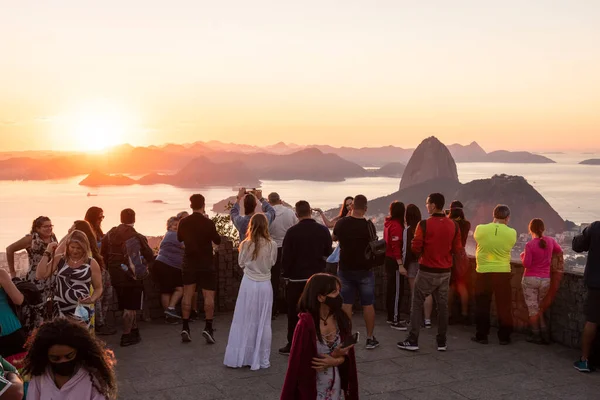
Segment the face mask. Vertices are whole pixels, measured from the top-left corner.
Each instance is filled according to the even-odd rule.
[[[331,297],[327,296],[324,303],[333,311],[338,311],[342,309],[343,301],[341,295],[339,295],[335,297]]]
[[[60,363],[56,363],[50,362],[50,366],[54,374],[62,376],[66,376],[68,377],[73,375],[76,369],[77,365],[77,360],[73,358],[73,360],[65,362]]]

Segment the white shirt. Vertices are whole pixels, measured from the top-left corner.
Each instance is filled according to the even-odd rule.
[[[238,259],[239,265],[244,270],[244,274],[250,279],[257,282],[270,281],[271,277],[271,270],[277,259],[277,245],[275,241],[271,240],[267,242],[263,240],[258,252],[257,258],[253,261],[252,258],[254,252],[255,244],[248,240],[244,240],[240,246]]]
[[[278,247],[282,247],[283,243],[283,240],[288,229],[295,225],[298,221],[298,220],[293,210],[281,204],[278,204],[272,207],[275,209],[276,216],[272,223],[270,224],[269,229],[271,236],[276,243]]]

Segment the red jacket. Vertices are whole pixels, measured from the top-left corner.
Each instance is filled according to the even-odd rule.
[[[402,259],[403,236],[403,232],[404,228],[402,223],[397,220],[393,220],[388,216],[385,221],[384,227],[384,231],[383,235],[386,243],[386,256],[391,257],[397,260]]]
[[[317,340],[315,324],[312,316],[308,313],[299,313],[299,321],[295,329],[292,344],[287,370],[280,400],[314,400],[317,398],[316,380],[316,372],[312,367],[312,359],[317,356]],[[355,355],[354,349],[351,349],[347,357],[345,363],[338,367],[345,400],[359,400],[358,387],[358,382]],[[342,342],[346,337],[342,337]]]
[[[414,253],[420,253],[419,263],[422,270],[429,272],[449,272],[453,263],[453,254],[460,254],[463,250],[461,238],[461,233],[455,221],[448,218],[443,214],[434,214],[426,220],[425,235],[423,233],[422,220],[418,225],[411,246]]]

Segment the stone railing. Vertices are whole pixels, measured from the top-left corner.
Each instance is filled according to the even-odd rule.
[[[553,340],[570,347],[579,347],[584,323],[583,314],[583,308],[586,292],[582,276],[576,273],[566,272],[562,274],[555,274],[548,300],[552,299],[550,307],[546,311],[546,317]],[[237,296],[243,273],[238,264],[238,253],[231,242],[226,241],[219,246],[215,256],[215,263],[217,267],[218,285],[216,296],[215,311],[223,313],[234,311]],[[512,313],[515,330],[523,332],[527,330],[528,314],[521,287],[521,281],[523,273],[523,266],[519,263],[512,263]],[[159,299],[160,295],[152,281],[148,280],[146,284],[146,300],[144,310],[144,317],[159,318],[163,316]],[[386,280],[384,266],[374,268],[376,284],[375,288],[376,300],[376,309],[383,311],[385,307],[385,294]],[[470,309],[473,318],[474,300],[475,259],[471,258],[469,279],[470,303]],[[408,316],[410,309],[410,290],[406,279],[401,312]],[[278,297],[282,307],[281,312],[285,313],[284,294],[284,285],[282,280]],[[492,324],[496,323],[495,307],[493,303],[492,308]],[[335,273],[335,266],[329,265],[328,272]],[[202,310],[202,296],[199,295],[199,310]]]

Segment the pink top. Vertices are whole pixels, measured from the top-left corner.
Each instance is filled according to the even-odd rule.
[[[550,278],[552,256],[563,252],[561,247],[553,238],[544,236],[543,238],[546,243],[546,248],[540,248],[540,239],[536,238],[528,242],[524,251],[521,255],[521,257],[525,270],[524,276],[546,278]]]
[[[36,376],[32,377],[27,390],[27,400],[107,400],[106,397],[99,393],[93,385],[88,371],[84,368],[80,368],[76,374],[59,390],[56,385],[49,370],[41,376]]]

